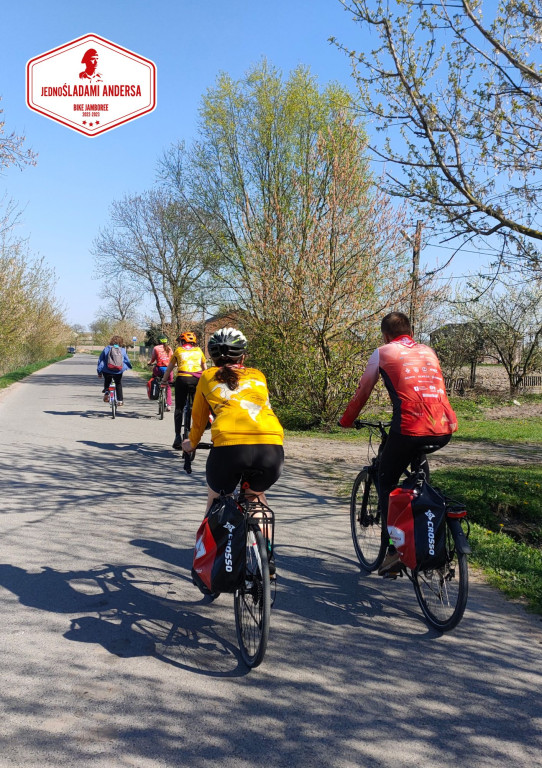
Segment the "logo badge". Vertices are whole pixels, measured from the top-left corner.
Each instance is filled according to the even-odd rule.
[[[236,526],[228,522],[229,523],[224,524],[223,528],[227,529],[230,534],[235,530]]]
[[[433,520],[435,518],[435,514],[430,511],[432,510],[428,510],[425,514],[426,516],[429,520]]]
[[[26,92],[27,106],[32,110],[88,136],[96,136],[154,110],[156,106],[156,67],[153,62],[106,39],[93,34],[89,34],[42,54],[28,61],[26,69]]]
[[[206,550],[202,538],[200,538],[196,541],[195,548],[194,559],[198,559],[206,554]]]

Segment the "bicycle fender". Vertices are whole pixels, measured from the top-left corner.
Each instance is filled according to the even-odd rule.
[[[447,523],[451,532],[458,552],[465,554],[471,554],[472,550],[469,544],[466,536],[464,532],[459,519],[455,519],[447,518]]]

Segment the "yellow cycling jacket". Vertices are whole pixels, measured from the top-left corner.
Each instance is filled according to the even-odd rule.
[[[206,362],[205,357],[200,347],[196,346],[188,347],[180,346],[175,349],[173,354],[178,368],[178,375],[190,375],[201,371]]]
[[[210,430],[214,446],[257,444],[283,444],[283,428],[271,408],[265,376],[259,370],[252,368],[239,368],[239,381],[236,389],[232,392],[225,383],[218,382],[215,378],[218,367],[213,367],[203,372],[196,390],[192,412],[192,427],[188,438],[194,447],[200,441],[208,421],[210,408],[215,417]]]

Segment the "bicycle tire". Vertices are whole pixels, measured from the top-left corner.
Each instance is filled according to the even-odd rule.
[[[165,393],[164,389],[161,388],[159,395],[158,407],[159,411],[159,420],[163,420],[164,416],[165,406]]]
[[[426,620],[434,628],[442,632],[451,630],[457,625],[463,616],[466,606],[468,594],[468,572],[467,555],[456,550],[450,529],[447,527],[446,539],[447,543],[448,561],[443,568],[413,573],[413,583],[417,599]]]
[[[350,514],[351,530],[354,547],[357,557],[362,567],[369,572],[376,570],[383,561],[387,545],[387,542],[382,529],[382,519],[378,504],[378,495],[372,478],[369,469],[366,467],[360,471],[353,484],[350,503]]]
[[[257,667],[263,660],[267,647],[270,623],[271,601],[270,578],[266,544],[263,536],[259,528],[249,526],[247,533],[245,577],[243,585],[234,593],[234,604],[236,631],[242,659],[249,668]]]
[[[111,398],[110,396],[111,414],[113,419],[115,419],[116,415],[116,398]]]
[[[190,430],[192,410],[192,406],[193,402],[191,393],[189,392],[187,396],[186,402],[183,411],[183,419],[182,434],[183,440],[187,440]]]

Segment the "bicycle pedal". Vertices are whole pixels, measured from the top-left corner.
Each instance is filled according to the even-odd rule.
[[[396,580],[398,576],[399,577],[403,577],[403,573],[401,569],[400,571],[394,572],[387,572],[383,574],[383,578],[386,579]]]

